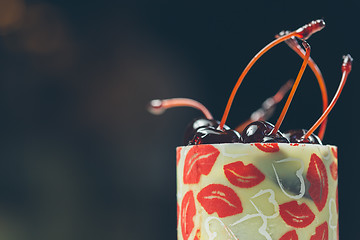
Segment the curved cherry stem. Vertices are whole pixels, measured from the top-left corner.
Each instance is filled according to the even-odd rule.
[[[314,33],[320,30],[325,27],[325,22],[322,20],[316,20],[299,28],[299,29],[279,38],[274,40],[257,53],[254,57],[248,64],[238,79],[234,87],[230,96],[227,104],[222,118],[218,128],[223,129],[228,116],[229,112],[237,91],[247,73],[259,58],[265,53],[273,47],[284,41],[293,37],[297,37],[301,39],[307,39]]]
[[[249,124],[255,121],[265,121],[269,119],[272,115],[274,111],[276,106],[283,98],[286,94],[291,88],[294,83],[294,81],[292,80],[288,80],[278,91],[275,95],[271,97],[266,99],[262,104],[262,107],[252,113],[250,118],[244,122],[239,125],[235,130],[238,132],[242,132],[245,127]]]
[[[336,93],[330,104],[317,121],[303,137],[305,139],[307,139],[319,126],[327,117],[329,113],[330,113],[337,101],[341,93],[346,82],[348,76],[351,71],[352,66],[352,62],[353,60],[349,53],[348,55],[344,56],[343,57],[343,63],[341,68],[342,72],[342,76],[340,84]]]
[[[296,30],[296,34],[297,32],[300,36],[298,37],[303,40],[307,40],[311,35],[321,30],[325,27],[325,23],[323,19],[319,19],[317,20],[311,21],[311,22]]]
[[[290,38],[299,35],[295,32],[293,32],[289,34],[276,39],[270,43],[261,50],[255,56],[248,64],[238,79],[237,83],[233,89],[225,109],[223,116],[219,125],[219,128],[222,129],[225,124],[233,101],[235,97],[236,93],[242,82],[244,78],[248,72],[258,59],[265,53],[273,47],[282,42]]]
[[[289,107],[297,88],[299,84],[303,74],[306,68],[310,55],[310,45],[305,41],[303,41],[303,46],[304,46],[306,50],[305,57],[303,61],[302,65],[296,79],[294,84],[289,95],[284,107],[272,131],[271,135],[275,136],[280,127],[283,121]]]
[[[316,78],[318,82],[322,96],[323,109],[323,113],[325,111],[328,106],[328,97],[326,85],[323,77],[321,72],[319,68],[312,58],[310,57],[308,62],[308,66],[310,67]],[[301,47],[298,42],[295,38],[291,38],[285,41],[285,43],[294,51],[301,57],[304,59],[305,57],[305,51]],[[319,129],[318,136],[321,140],[325,137],[324,136],[326,130],[327,122],[327,117],[322,123]],[[279,37],[289,32],[288,31],[284,31],[275,37]]]
[[[167,109],[177,107],[191,107],[200,110],[204,115],[207,119],[211,120],[214,118],[213,117],[209,110],[202,104],[197,101],[191,99],[185,98],[175,98],[171,99],[167,99],[159,100],[160,99],[153,100],[149,103],[148,110],[150,112],[157,115],[161,114]]]
[[[272,98],[274,100],[274,104],[278,104],[283,98],[286,94],[291,88],[292,85],[293,87],[294,81],[292,80],[288,80],[278,91]]]

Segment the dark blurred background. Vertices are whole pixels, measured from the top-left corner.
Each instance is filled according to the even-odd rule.
[[[339,146],[340,239],[358,239],[359,211],[359,155],[354,153],[360,143],[358,136],[359,117],[359,55],[358,30],[360,1],[295,2],[283,1],[212,1],[197,2],[187,1],[112,1],[0,0],[0,109],[1,113],[0,158],[0,239],[16,240],[140,239],[176,239],[175,154],[175,147],[181,144],[185,128],[190,120],[201,115],[198,111],[190,109],[171,109],[161,116],[149,115],[145,107],[150,100],[156,98],[187,97],[198,100],[206,105],[216,118],[220,119],[231,91],[239,75],[250,59],[280,31],[286,29],[293,30],[315,19],[324,18],[327,24],[326,28],[308,40],[313,49],[311,55],[321,69],[326,81],[330,100],[337,89],[341,75],[342,54],[351,53],[354,59],[353,71],[336,106],[330,116],[324,142]],[[288,79],[296,77],[302,60],[283,43],[263,57],[248,74],[237,95],[227,123],[233,127],[245,120],[268,97],[274,94]],[[316,80],[311,71],[307,68],[281,129],[309,128],[321,114],[321,96]],[[275,123],[280,111],[280,106],[271,121]]]

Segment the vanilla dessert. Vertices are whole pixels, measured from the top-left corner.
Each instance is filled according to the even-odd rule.
[[[194,239],[205,240],[234,240],[238,239],[257,240],[334,239],[338,239],[338,208],[337,185],[337,148],[330,145],[304,144],[262,143],[245,144],[239,143],[229,144],[225,143],[189,146],[177,148],[177,189],[178,211],[178,240]]]
[[[166,109],[183,106],[201,110],[205,118],[194,119],[187,127],[184,139],[184,147],[177,147],[177,180],[178,240],[330,240],[339,240],[337,168],[337,147],[329,145],[322,145],[328,116],[338,99],[352,68],[352,57],[348,54],[343,56],[343,62],[341,67],[342,77],[337,91],[329,105],[325,83],[319,68],[310,57],[310,45],[305,41],[312,35],[325,27],[325,22],[321,19],[309,23],[293,31],[283,31],[271,42],[258,52],[245,68],[232,90],[221,121],[216,121],[206,107],[195,100],[184,98],[154,100],[150,102],[149,111],[155,114],[162,114]],[[276,94],[265,101],[260,109],[254,112],[249,119],[233,129],[225,124],[235,95],[245,76],[258,59],[269,50],[281,42],[285,42],[304,60],[295,81],[285,84]],[[311,68],[315,75],[321,90],[323,105],[323,111],[320,117],[309,130],[303,129],[294,129],[282,132],[280,128],[307,65]],[[280,115],[275,125],[266,121],[274,112],[275,108],[290,88],[292,86]],[[299,45],[297,38],[302,42],[303,48]],[[313,132],[319,127],[317,135]],[[300,119],[305,116],[300,114]]]

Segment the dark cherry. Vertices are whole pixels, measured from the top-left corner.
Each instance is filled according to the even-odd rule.
[[[205,127],[212,127],[217,128],[220,123],[219,121],[215,120],[211,120],[204,118],[197,118],[188,124],[188,125],[185,132],[184,141],[184,145],[188,145],[189,143],[194,137],[198,129]],[[225,130],[229,130],[230,129],[229,127],[225,125],[224,128]]]
[[[303,138],[304,136],[308,131],[304,129],[297,129],[295,130],[290,130],[284,133],[285,137],[287,137],[291,143],[304,143],[317,144],[321,144],[322,146],[322,143],[319,137],[316,135],[312,133],[307,139]]]
[[[275,136],[272,136],[271,134],[275,126],[268,122],[264,121],[257,121],[250,123],[243,131],[241,135],[243,143],[254,143],[258,142],[267,143],[273,142],[282,143],[289,143],[288,139],[279,131],[277,132]]]
[[[202,127],[197,130],[194,136],[191,141],[189,141],[188,145],[208,144],[225,143],[236,143],[241,141],[241,139],[240,134],[236,131],[231,129],[227,129],[221,130],[216,127],[212,126],[207,126],[209,127]]]

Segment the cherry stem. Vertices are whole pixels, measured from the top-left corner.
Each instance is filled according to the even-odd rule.
[[[252,122],[257,121],[261,121],[269,119],[271,117],[275,107],[283,98],[286,94],[291,88],[294,82],[293,80],[288,80],[278,91],[275,95],[271,97],[266,99],[262,104],[262,107],[257,110],[251,114],[251,117],[247,120],[239,125],[235,130],[238,132],[242,132],[245,127]]]
[[[310,37],[314,33],[321,30],[325,26],[325,22],[322,20],[317,20],[305,25],[294,31],[284,36],[282,36],[274,40],[257,53],[254,57],[248,64],[238,79],[234,87],[230,96],[227,104],[222,118],[218,128],[222,130],[224,126],[228,116],[229,112],[237,91],[241,84],[244,78],[248,72],[258,59],[265,53],[273,47],[284,41],[293,37],[297,37],[304,40]]]
[[[322,111],[324,112],[328,106],[328,96],[325,82],[321,72],[319,68],[312,58],[310,57],[308,62],[308,66],[309,66],[316,77],[319,85],[322,96],[323,107]],[[291,38],[285,41],[285,43],[301,57],[304,59],[305,57],[305,51],[301,47],[298,42],[295,38]],[[322,123],[319,130],[318,135],[318,136],[321,140],[325,137],[324,136],[326,130],[327,122],[327,117]],[[288,31],[284,31],[280,33],[280,35],[288,33]],[[276,36],[279,37],[279,35]]]
[[[342,72],[342,76],[340,84],[335,95],[330,104],[317,121],[303,137],[305,139],[307,139],[319,126],[327,117],[330,112],[333,108],[337,101],[341,93],[346,82],[348,76],[351,71],[352,66],[352,62],[353,60],[349,53],[345,56],[343,56],[343,63],[341,68]]]
[[[197,101],[191,99],[185,98],[175,98],[171,99],[165,99],[161,100],[157,99],[151,101],[148,107],[149,112],[150,112],[157,115],[161,114],[167,109],[177,107],[191,107],[200,110],[204,115],[207,119],[211,120],[214,118],[213,117],[209,110],[202,104]]]
[[[292,80],[288,80],[278,91],[272,98],[274,100],[274,104],[278,104],[283,98],[287,92],[291,89],[291,87],[294,83],[294,81]]]
[[[273,47],[282,42],[292,37],[297,35],[296,31],[291,33],[274,40],[257,53],[252,60],[251,60],[243,71],[233,89],[229,99],[219,126],[220,129],[223,129],[223,125],[224,126],[226,121],[233,101],[237,91],[241,84],[244,78],[248,72],[258,59],[265,53]]]
[[[296,32],[300,35],[299,38],[303,40],[307,40],[311,35],[321,30],[325,27],[325,23],[323,19],[319,19],[311,22],[296,30]]]
[[[299,84],[303,74],[306,68],[310,55],[310,45],[305,41],[303,41],[303,45],[306,50],[305,57],[303,61],[302,65],[296,79],[294,84],[289,95],[287,100],[278,120],[275,125],[273,130],[272,131],[271,135],[275,136],[279,129],[283,121],[289,107],[297,88]]]

